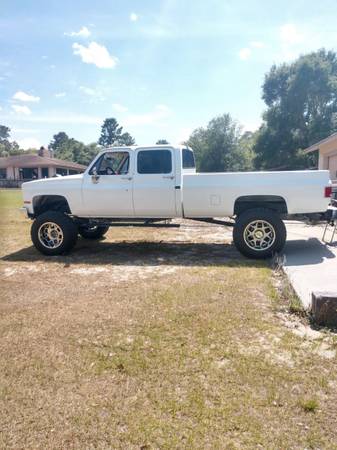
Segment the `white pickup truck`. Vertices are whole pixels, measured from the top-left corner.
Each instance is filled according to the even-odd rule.
[[[165,226],[167,219],[184,218],[233,225],[233,240],[239,251],[248,257],[261,258],[269,257],[283,248],[286,240],[286,229],[282,220],[289,215],[325,212],[329,204],[331,189],[328,171],[257,172],[239,173],[196,173],[193,151],[188,146],[108,147],[99,153],[83,174],[30,181],[22,185],[24,205],[27,215],[34,220],[31,230],[31,237],[36,249],[47,255],[57,255],[69,251],[75,244],[79,233],[84,238],[97,239],[103,236],[110,226],[128,224],[151,226]],[[229,217],[230,221],[215,219]]]

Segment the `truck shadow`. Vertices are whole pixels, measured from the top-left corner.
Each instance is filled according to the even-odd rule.
[[[80,239],[71,253],[59,256],[52,257],[48,257],[41,254],[32,246],[24,248],[10,254],[3,256],[0,260],[10,262],[38,262],[55,263],[69,265],[84,264],[97,265],[102,264],[109,265],[170,265],[193,266],[226,266],[230,265],[237,266],[265,266],[266,262],[260,262],[248,259],[241,256],[232,244],[220,243],[163,242],[132,241],[114,242],[101,241],[92,242]]]
[[[291,240],[287,241],[284,252],[286,256],[286,266],[292,266],[309,265],[322,263],[325,259],[336,259],[336,254],[328,248],[329,247],[316,238],[312,238],[308,239],[301,239]]]

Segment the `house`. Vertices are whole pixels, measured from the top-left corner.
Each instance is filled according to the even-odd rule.
[[[305,154],[306,153],[317,151],[319,152],[318,169],[330,170],[330,177],[333,183],[333,184],[337,186],[337,133],[335,133],[330,136],[324,139],[304,150]]]
[[[38,154],[24,154],[0,158],[0,187],[20,187],[23,182],[35,179],[54,177],[58,174],[61,175],[69,175],[83,172],[86,168],[86,166],[71,162],[54,158],[52,151],[47,148],[41,147]]]

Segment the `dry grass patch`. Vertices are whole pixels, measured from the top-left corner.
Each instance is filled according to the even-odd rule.
[[[267,448],[335,448],[337,385],[336,358],[316,351],[323,341],[321,334],[314,339],[295,333],[291,317],[283,317],[275,306],[277,295],[272,282],[272,270],[264,263],[256,263],[241,258],[229,243],[220,243],[221,227],[195,227],[188,223],[180,230],[112,229],[106,239],[98,244],[81,241],[72,255],[50,259],[40,256],[31,248],[27,234],[29,227],[13,208],[8,208],[9,232],[1,250],[0,355],[0,447],[8,449],[94,449]],[[7,223],[0,222],[0,231],[7,229]]]

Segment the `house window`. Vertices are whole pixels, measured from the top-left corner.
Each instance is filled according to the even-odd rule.
[[[48,168],[42,168],[42,174],[41,172],[42,178],[47,178],[49,177],[49,173]]]
[[[20,175],[20,179],[26,180],[27,179],[37,179],[38,177],[38,169],[36,168],[20,168],[19,171]]]
[[[6,168],[0,168],[0,179],[6,179]]]
[[[69,170],[69,175],[74,175],[78,173],[78,171],[74,170]]]
[[[56,168],[56,174],[63,175],[61,176],[66,176],[68,174],[67,169],[60,168]]]

